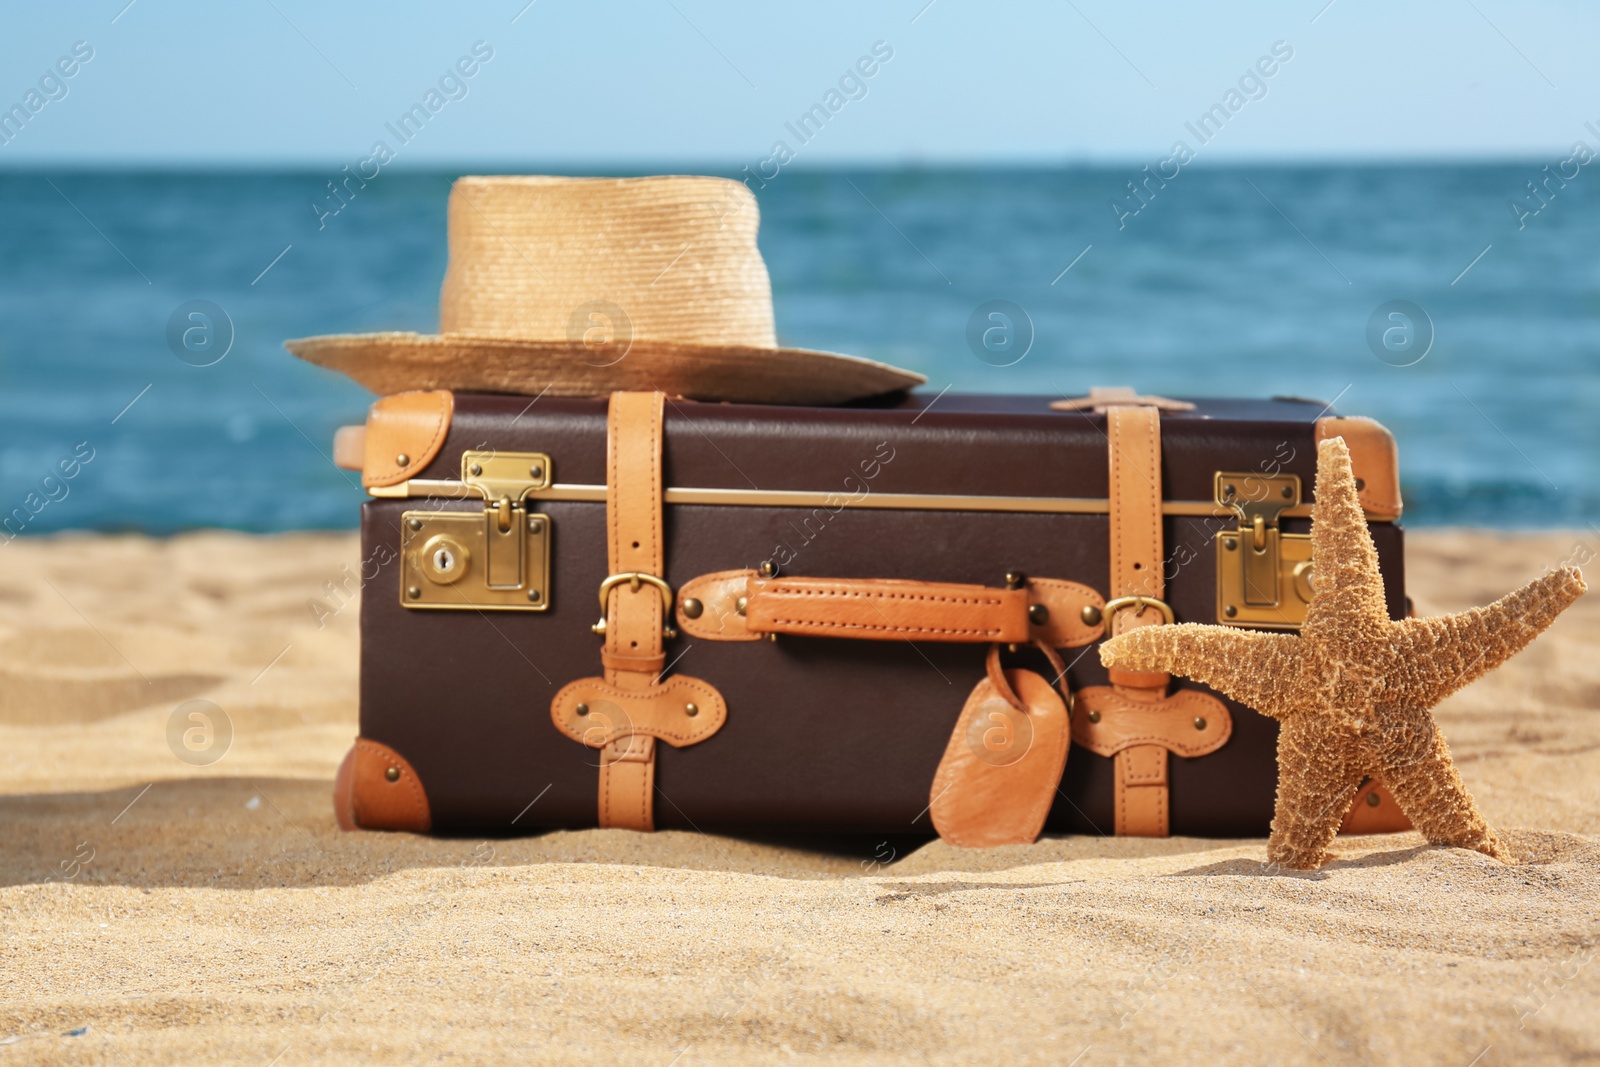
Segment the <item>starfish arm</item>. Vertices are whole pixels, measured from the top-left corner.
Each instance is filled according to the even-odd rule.
[[[1307,870],[1319,867],[1331,857],[1329,850],[1364,774],[1352,757],[1349,735],[1339,731],[1328,719],[1302,715],[1284,723],[1279,734],[1277,755],[1279,776],[1275,810],[1268,847],[1268,862],[1288,868]]]
[[[1380,715],[1392,721],[1384,730],[1382,751],[1375,752],[1379,773],[1405,814],[1430,843],[1475,850],[1505,862],[1514,862],[1511,852],[1479,812],[1454,763],[1443,735],[1425,709],[1378,709]]]
[[[1105,666],[1135,671],[1159,671],[1189,677],[1259,711],[1278,717],[1283,709],[1279,698],[1286,677],[1299,670],[1300,640],[1292,635],[1251,632],[1221,626],[1188,623],[1172,625],[1139,627],[1104,642],[1099,653]]]
[[[1577,568],[1568,567],[1549,573],[1485,607],[1439,617],[1406,620],[1390,625],[1390,646],[1396,654],[1396,663],[1386,683],[1389,698],[1426,709],[1497,667],[1524,648],[1587,589]]]
[[[1318,466],[1311,533],[1314,595],[1307,611],[1303,632],[1310,633],[1329,630],[1368,631],[1388,620],[1386,601],[1376,553],[1357,494],[1348,448],[1341,437],[1324,440],[1318,447]]]

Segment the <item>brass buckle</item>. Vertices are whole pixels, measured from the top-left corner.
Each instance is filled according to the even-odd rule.
[[[1102,614],[1109,628],[1117,612],[1124,608],[1137,605],[1139,609],[1135,614],[1141,616],[1145,607],[1152,607],[1158,610],[1166,624],[1172,624],[1176,621],[1173,609],[1164,601],[1158,598],[1140,595],[1116,597],[1107,602],[1102,610]]]
[[[677,637],[677,632],[670,625],[674,595],[672,587],[664,580],[657,576],[642,572],[625,572],[607,576],[599,586],[599,600],[601,608],[601,619],[591,627],[594,633],[604,635],[607,631],[608,593],[619,585],[628,584],[631,590],[636,592],[642,584],[648,584],[657,588],[662,598],[664,617],[663,636],[669,639]]]

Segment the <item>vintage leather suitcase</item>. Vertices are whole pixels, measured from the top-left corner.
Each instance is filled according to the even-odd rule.
[[[976,686],[1029,675],[1071,689],[1071,751],[1033,759],[1045,832],[1264,836],[1275,797],[1275,722],[1183,678],[1107,675],[1095,652],[1106,627],[1192,621],[1293,630],[1302,617],[1315,574],[1307,536],[1317,440],[1340,434],[1349,442],[1394,616],[1406,613],[1395,442],[1379,424],[1300,399],[1175,401],[1101,389],[1084,399],[914,394],[875,405],[823,408],[713,404],[634,393],[589,400],[414,392],[378,400],[365,427],[342,432],[337,448],[374,496],[364,505],[360,736],[340,772],[335,803],[345,827],[509,834],[600,825],[760,834],[803,832],[934,833],[936,817],[960,821],[932,787],[960,746],[958,722]],[[1347,830],[1400,829],[1406,824],[1378,782],[1367,782],[1346,817]],[[1012,743],[1003,716],[982,736]]]

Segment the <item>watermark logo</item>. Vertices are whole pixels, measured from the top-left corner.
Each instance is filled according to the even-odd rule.
[[[230,352],[235,336],[234,325],[225,309],[210,301],[197,299],[188,301],[178,306],[169,317],[166,328],[166,339],[170,351],[181,360],[195,367],[208,367],[220,362]]]
[[[610,301],[599,299],[585,302],[574,309],[569,319],[567,334],[572,349],[584,363],[597,368],[610,367],[621,361],[628,354],[633,339],[631,319],[621,307]]]
[[[982,703],[968,721],[965,733],[965,741],[969,749],[977,759],[992,766],[1003,767],[1014,765],[1026,756],[1034,739],[1034,731],[1028,713],[997,697]]]
[[[1378,306],[1369,317],[1366,328],[1366,338],[1369,349],[1383,362],[1396,367],[1408,367],[1420,362],[1430,352],[1434,339],[1434,328],[1430,317],[1418,304],[1404,300],[1391,300]]]
[[[969,348],[977,358],[993,367],[1009,367],[1019,362],[1030,352],[1034,339],[1034,328],[1031,318],[1023,308],[1012,302],[1004,300],[990,300],[976,307],[969,317],[966,329],[966,340]]]
[[[177,706],[169,717],[166,731],[169,748],[178,759],[193,766],[208,766],[221,760],[231,746],[233,731],[231,719],[224,710],[210,700],[194,699]]]

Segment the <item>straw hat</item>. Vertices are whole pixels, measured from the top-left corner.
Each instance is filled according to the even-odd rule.
[[[624,179],[517,176],[460,178],[449,199],[449,264],[441,291],[440,334],[388,333],[326,336],[287,341],[285,347],[301,359],[342,372],[378,394],[429,389],[593,397],[621,389],[658,389],[695,399],[794,404],[837,403],[910,388],[925,377],[864,358],[777,346],[768,274],[757,247],[758,211],[755,198],[743,184],[719,178],[676,176]]]

